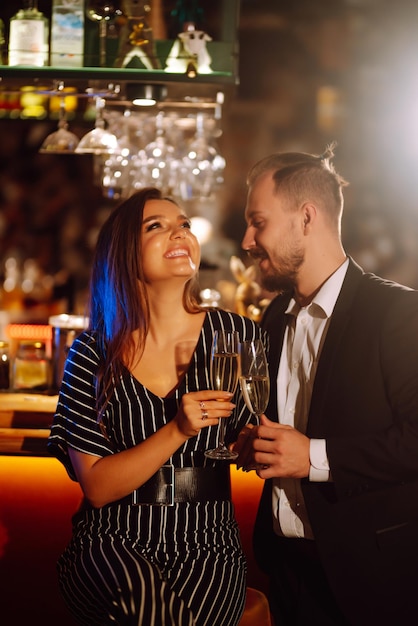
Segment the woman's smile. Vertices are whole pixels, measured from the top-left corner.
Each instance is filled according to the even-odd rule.
[[[165,254],[166,259],[167,258],[172,258],[183,257],[185,256],[189,258],[190,254],[189,250],[183,247],[181,248],[176,248],[169,251]]]

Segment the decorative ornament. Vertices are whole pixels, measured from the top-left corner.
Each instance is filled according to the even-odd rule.
[[[117,58],[114,64],[117,67],[126,67],[130,66],[148,69],[161,69],[160,63],[157,57],[153,36],[153,32],[148,20],[151,11],[150,0],[146,1],[142,0],[124,0],[123,5],[123,12],[126,20],[121,29],[120,36],[120,41]]]
[[[213,40],[207,33],[201,30],[195,30],[194,25],[189,23],[187,29],[183,32],[179,33],[171,49],[166,61],[165,71],[171,73],[184,73],[190,77],[194,77],[198,74],[208,74],[212,72],[211,65],[211,58],[206,47],[206,43]]]

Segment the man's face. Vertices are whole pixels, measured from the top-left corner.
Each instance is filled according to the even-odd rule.
[[[245,213],[247,228],[242,243],[243,249],[247,250],[252,257],[258,261],[262,286],[269,291],[293,291],[299,270],[304,260],[304,244],[301,225],[301,212],[293,207],[289,207],[289,201],[275,191],[271,172],[267,172],[258,179],[249,189]]]

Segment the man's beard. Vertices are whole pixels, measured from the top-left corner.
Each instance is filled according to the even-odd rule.
[[[262,288],[269,292],[274,293],[291,293],[294,287],[294,283],[290,280],[282,276],[269,274],[271,275],[261,275],[260,281]]]
[[[286,258],[282,257],[277,257],[273,266],[270,256],[271,269],[268,273],[264,273],[260,268],[260,282],[262,287],[268,291],[274,293],[289,293],[293,292],[299,270],[304,261],[304,255],[303,251],[299,249],[292,252]],[[258,259],[265,258],[266,255],[258,254]],[[281,269],[276,269],[277,266]]]

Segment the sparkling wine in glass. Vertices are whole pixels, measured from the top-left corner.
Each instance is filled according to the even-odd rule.
[[[268,370],[268,365],[263,343],[261,339],[241,342],[240,347],[240,387],[246,405],[250,412],[256,415],[258,423],[261,415],[265,412],[268,403],[270,388],[270,384]]]
[[[246,405],[249,411],[256,416],[258,425],[260,416],[266,411],[269,398],[270,384],[268,369],[268,365],[263,343],[261,339],[256,339],[247,341],[241,342],[239,347],[240,353],[240,388]],[[245,471],[254,470],[260,468],[256,462],[245,467]]]
[[[237,386],[239,374],[239,336],[237,331],[230,331],[220,330],[215,332],[211,352],[211,378],[213,389],[234,393]],[[228,450],[224,443],[225,429],[225,422],[223,417],[220,421],[219,442],[217,448],[205,452],[205,455],[209,458],[217,460],[229,460],[237,458],[237,453]]]

